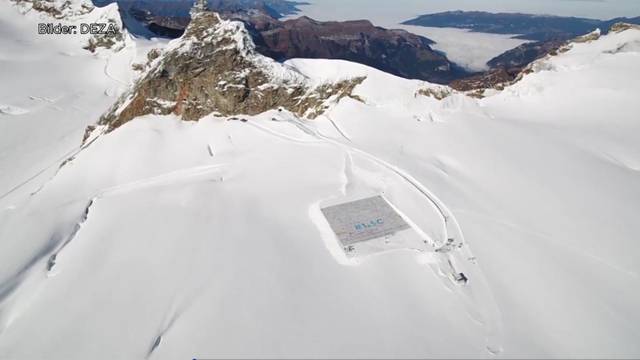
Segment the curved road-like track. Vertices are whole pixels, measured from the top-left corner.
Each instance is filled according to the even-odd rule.
[[[327,136],[308,126],[301,119],[289,114],[286,118],[271,120],[289,123],[295,126],[304,133],[324,142],[335,145],[347,151],[361,156],[397,175],[419,193],[439,214],[443,223],[443,238],[435,247],[439,262],[434,270],[448,280],[443,283],[451,290],[459,294],[462,301],[470,316],[483,325],[486,329],[487,345],[487,351],[494,356],[502,351],[502,324],[500,312],[488,283],[469,247],[466,243],[461,226],[452,211],[434,194],[422,183],[405,170],[378,157],[354,145],[351,139],[346,136],[335,121],[331,120],[332,124],[340,134],[347,142]],[[295,138],[289,135],[281,134],[271,128],[249,122],[247,123],[271,135],[298,143],[317,143],[317,141],[306,141]],[[450,286],[458,283],[455,279],[461,271],[468,277],[470,290],[465,286]]]

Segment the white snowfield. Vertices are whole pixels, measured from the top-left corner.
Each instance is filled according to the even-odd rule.
[[[37,18],[16,16],[14,8],[2,2],[0,12],[0,105],[0,129],[0,359],[57,359],[330,358],[424,358],[603,357],[632,358],[640,356],[640,220],[640,35],[638,29],[613,33],[591,43],[575,44],[569,52],[538,62],[535,72],[507,89],[480,100],[456,93],[441,101],[415,94],[428,83],[398,78],[358,64],[324,60],[293,60],[286,63],[317,82],[366,74],[366,80],[355,91],[366,103],[346,98],[331,107],[326,116],[310,121],[276,110],[240,121],[208,116],[197,122],[183,122],[172,116],[144,116],[98,138],[56,172],[63,156],[79,146],[84,126],[96,121],[131,80],[130,62],[141,52],[138,41],[122,52],[92,57],[67,40],[39,38],[29,30]],[[420,237],[436,248],[454,237],[456,247],[448,252],[399,250],[349,259],[321,214],[320,205],[362,194],[382,194]],[[449,261],[470,279],[464,287],[451,281]]]

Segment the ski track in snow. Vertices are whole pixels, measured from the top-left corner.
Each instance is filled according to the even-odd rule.
[[[294,137],[286,134],[280,133],[265,126],[255,123],[255,121],[250,121],[246,123],[266,133],[281,139],[292,142],[300,144],[323,144],[326,142],[319,140],[305,140]]]
[[[229,164],[214,164],[182,169],[170,172],[160,175],[138,180],[125,184],[115,186],[99,191],[97,197],[99,199],[106,197],[121,195],[126,193],[151,187],[180,184],[205,179],[209,179],[209,175],[217,173],[225,168]],[[222,177],[216,179],[222,181]]]
[[[322,116],[329,120],[332,125],[338,132],[343,138],[350,142],[352,142],[351,141],[350,137],[346,135],[342,128],[340,128],[336,122],[329,116],[325,114],[322,115]]]
[[[0,195],[0,200],[5,198],[37,178],[45,172],[55,166],[59,164],[66,159],[71,158],[79,152],[80,148],[75,148],[63,154],[64,155],[57,159],[49,165],[40,170],[30,177],[17,184],[17,185],[10,189],[6,192]],[[38,191],[36,189],[36,194]]]
[[[496,355],[502,352],[502,335],[501,315],[493,295],[483,274],[464,239],[462,230],[455,216],[442,201],[438,198],[424,185],[404,170],[350,144],[346,144],[341,141],[322,134],[306,125],[294,116],[290,116],[286,119],[279,120],[274,118],[273,121],[290,123],[306,134],[318,139],[318,141],[307,141],[283,134],[251,121],[247,123],[264,132],[282,139],[304,144],[330,143],[344,149],[350,158],[353,154],[357,154],[382,167],[398,176],[426,199],[442,218],[444,234],[443,239],[436,247],[436,253],[439,260],[437,265],[432,265],[434,271],[443,278],[443,284],[449,289],[457,293],[464,304],[470,317],[485,327],[487,334],[487,350],[491,355]],[[480,289],[479,293],[471,294],[458,286],[452,287],[453,276],[460,272],[457,267],[464,262],[472,263],[472,268],[462,266],[465,270],[464,274],[471,274],[469,281],[473,281]],[[349,166],[345,165],[345,175],[347,179],[343,188],[343,193],[349,185],[349,178],[347,172],[351,171]],[[352,142],[340,129],[336,124],[332,122],[337,131],[347,140]],[[426,234],[415,226],[421,236]],[[351,261],[345,265],[358,265]],[[452,244],[449,239],[455,239]]]
[[[44,173],[53,167],[58,165],[58,171],[64,166],[66,162],[73,160],[81,151],[85,149],[93,143],[102,133],[102,132],[89,141],[79,146],[72,149],[65,153],[50,164],[35,173],[35,174],[19,183],[15,186],[4,193],[0,195],[0,200],[5,198],[37,178]],[[40,191],[47,185],[48,181],[46,181],[36,190],[31,194],[32,196],[36,194]],[[49,181],[55,177],[57,173],[57,170],[51,177]]]
[[[111,58],[112,57],[107,57],[105,62],[104,71],[105,76],[119,84],[125,86],[129,86],[128,82],[121,79],[120,79],[111,73],[110,68],[112,63]],[[129,64],[129,68],[133,62],[133,56],[131,56],[130,59]]]

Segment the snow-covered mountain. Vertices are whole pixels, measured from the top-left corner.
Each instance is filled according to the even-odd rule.
[[[640,270],[637,215],[640,211],[640,82],[640,29],[623,26],[598,39],[575,43],[559,54],[537,61],[524,78],[500,91],[491,89],[478,99],[442,86],[399,78],[362,65],[342,61],[294,59],[280,65],[252,52],[252,43],[239,24],[204,14],[215,26],[193,30],[168,44],[130,39],[125,31],[121,48],[84,51],[83,42],[71,36],[38,36],[35,25],[48,15],[3,2],[0,10],[0,82],[0,112],[0,359],[150,359],[254,357],[381,357],[639,357]],[[382,194],[412,228],[405,236],[427,242],[429,251],[402,249],[348,257],[320,211],[326,204]],[[117,15],[117,4],[68,19],[80,22],[106,11]],[[234,55],[233,66],[216,66],[218,50]],[[335,94],[332,85],[358,78],[347,93]],[[314,99],[312,113],[294,106],[305,99]],[[467,275],[467,285],[451,280],[458,271]],[[261,106],[247,108],[237,92]]]
[[[178,114],[185,120],[196,120],[214,112],[221,115],[249,114],[255,115],[277,107],[282,107],[308,118],[313,118],[327,107],[326,100],[336,102],[346,96],[351,96],[354,87],[363,81],[363,77],[353,77],[331,83],[312,81],[292,67],[283,65],[257,53],[253,42],[242,22],[224,20],[215,12],[203,11],[195,14],[183,37],[170,43],[165,51],[147,64],[147,70],[129,93],[125,94],[100,121],[100,125],[107,125],[111,130],[137,117],[148,114]]]

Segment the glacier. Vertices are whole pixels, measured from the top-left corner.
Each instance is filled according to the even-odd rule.
[[[354,91],[360,100],[344,97],[313,121],[278,108],[253,116],[238,114],[246,122],[211,114],[193,123],[172,115],[145,115],[82,143],[83,134],[140,76],[130,66],[144,58],[151,48],[167,46],[163,41],[128,38],[122,50],[87,53],[74,37],[38,37],[34,29],[44,15],[20,12],[7,1],[0,5],[0,126],[0,359],[355,358],[466,358],[599,357],[632,358],[640,356],[640,290],[639,223],[640,203],[640,30],[632,28],[573,45],[564,53],[539,60],[521,81],[479,99],[455,91],[440,99],[420,94],[422,89],[442,89],[422,81],[402,79],[362,65],[336,60],[293,59],[284,63],[312,82],[323,83],[358,76],[367,77]],[[399,249],[354,258],[347,256],[321,214],[323,204],[371,194],[383,194],[421,239],[428,240],[434,251]],[[469,276],[466,286],[451,280],[450,266]],[[93,11],[117,13],[115,4]],[[446,249],[448,238],[454,238],[456,245]]]

